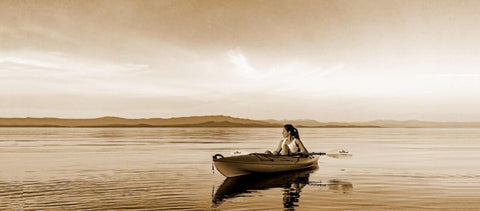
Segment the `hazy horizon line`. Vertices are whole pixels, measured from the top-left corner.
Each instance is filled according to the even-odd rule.
[[[95,117],[55,117],[51,116],[37,117],[30,116],[24,117],[0,117],[0,119],[26,119],[30,118],[35,119],[45,119],[49,118],[58,119],[95,119],[108,118],[112,118],[131,119],[129,120],[138,119],[168,119],[183,118],[206,117],[229,117],[233,118],[250,120],[261,121],[313,121],[329,123],[332,122],[364,122],[387,121],[407,122],[412,121],[426,122],[449,123],[457,123],[476,122],[480,122],[480,120],[475,120],[453,121],[436,121],[432,120],[410,119],[406,120],[388,119],[376,119],[364,121],[354,121],[342,120],[328,121],[324,121],[313,119],[304,118],[300,119],[276,119],[272,118],[264,119],[257,119],[242,117],[234,116],[219,114],[213,114],[209,115],[200,115],[182,116],[160,117],[144,117],[132,118],[117,116],[111,116],[111,115]]]

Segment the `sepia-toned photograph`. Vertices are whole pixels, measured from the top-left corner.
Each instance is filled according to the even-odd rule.
[[[16,211],[31,210],[263,210],[307,211],[332,210],[480,210],[480,14],[480,1],[476,0],[51,0],[0,0],[0,210]]]

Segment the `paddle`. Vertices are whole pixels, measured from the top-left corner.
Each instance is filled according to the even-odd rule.
[[[352,154],[349,154],[349,152],[345,150],[342,150],[338,151],[326,153],[324,152],[314,153],[316,152],[308,153],[308,155],[318,155],[323,156],[325,155],[329,157],[343,159],[347,159],[352,157]]]

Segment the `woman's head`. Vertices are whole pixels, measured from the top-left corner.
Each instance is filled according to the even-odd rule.
[[[299,136],[298,130],[292,125],[290,124],[285,124],[284,127],[284,134],[283,132],[284,137],[288,137],[288,135],[290,135],[295,138],[300,139]]]

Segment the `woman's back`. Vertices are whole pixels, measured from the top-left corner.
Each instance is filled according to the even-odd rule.
[[[299,149],[297,143],[296,144],[297,139],[293,139],[290,143],[287,143],[288,139],[287,137],[286,139],[284,139],[282,146],[286,146],[285,145],[289,147],[290,151],[290,152],[294,153],[299,151]]]

